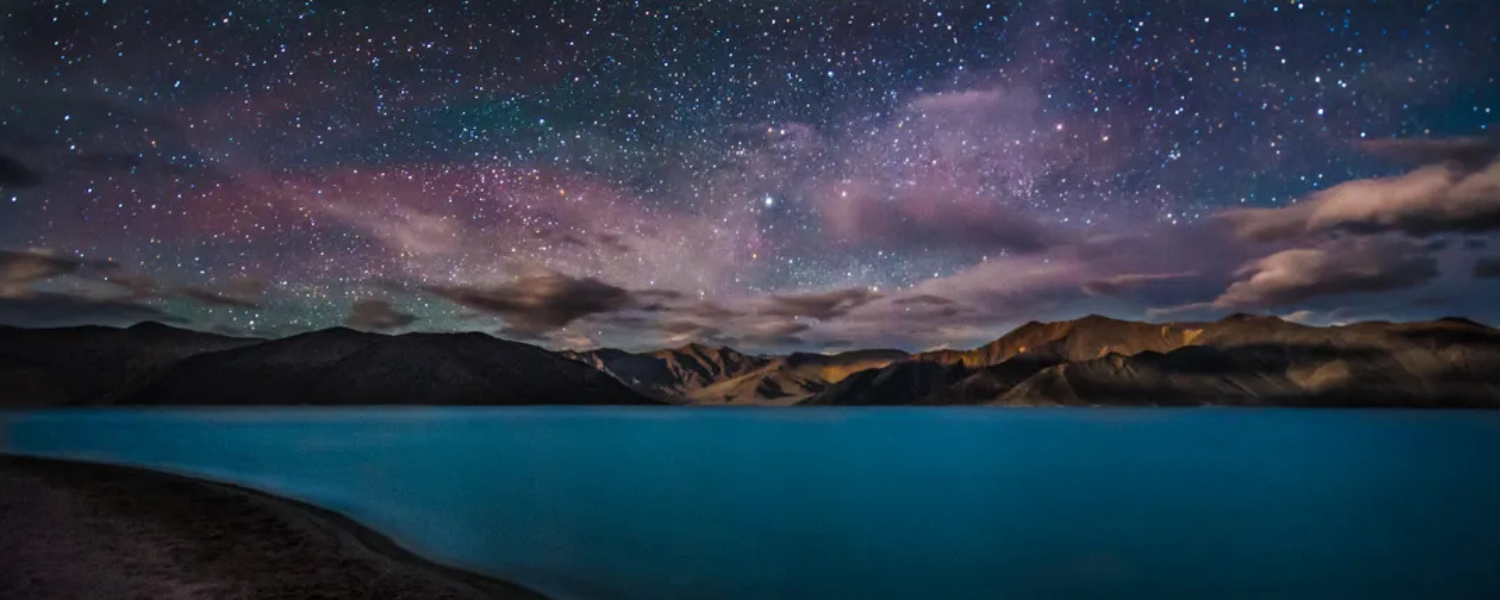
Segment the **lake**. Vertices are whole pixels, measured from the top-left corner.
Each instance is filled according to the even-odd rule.
[[[0,443],[7,452],[134,464],[239,483],[337,510],[432,558],[527,584],[562,600],[694,600],[1098,598],[1160,599],[1500,598],[1500,412],[1440,411],[1184,409],[739,409],[539,407],[497,408],[62,410],[0,413]]]

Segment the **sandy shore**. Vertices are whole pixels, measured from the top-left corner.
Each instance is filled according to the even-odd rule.
[[[473,598],[538,599],[542,596],[503,581],[433,563],[399,548],[391,540],[338,514],[306,504],[232,486],[133,468],[0,456],[0,597],[8,600],[217,599],[468,599]]]

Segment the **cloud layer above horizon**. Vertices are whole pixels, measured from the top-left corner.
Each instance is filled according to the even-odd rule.
[[[159,320],[212,331],[272,336],[339,325],[375,331],[482,331],[557,347],[613,346],[638,349],[705,341],[760,351],[977,346],[1021,322],[1101,313],[1122,318],[1203,319],[1248,310],[1317,323],[1459,315],[1500,321],[1500,143],[1493,132],[1500,103],[1500,6],[1138,3],[825,3],[793,8],[756,3],[514,3],[486,8],[400,3],[372,12],[351,1],[299,6],[254,1],[178,8],[151,1],[133,6],[17,3],[0,10],[0,191],[0,323],[43,326]]]

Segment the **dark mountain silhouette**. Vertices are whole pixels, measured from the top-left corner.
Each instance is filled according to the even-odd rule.
[[[125,399],[123,403],[162,405],[189,404],[307,404],[330,405],[416,404],[455,405],[602,404],[655,404],[649,399],[634,392],[607,375],[537,347],[476,333],[382,335],[337,327],[227,351],[197,355],[180,362],[149,385]]]
[[[0,326],[0,406],[53,406],[113,404],[137,391],[178,361],[197,354],[236,348],[263,342],[256,338],[237,338],[179,329],[148,321],[128,328],[90,326],[50,329],[28,329]]]
[[[6,406],[103,405],[207,405],[524,404],[656,404],[606,375],[535,346],[501,340],[484,334],[411,334],[392,336],[334,328],[271,341],[220,336],[149,323],[125,329],[94,327],[42,330],[0,328],[0,396]]]

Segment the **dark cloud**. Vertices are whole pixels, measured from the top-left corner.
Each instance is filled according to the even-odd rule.
[[[1466,250],[1480,250],[1486,248],[1488,244],[1487,240],[1480,238],[1465,238],[1463,245]]]
[[[766,306],[757,312],[762,315],[785,317],[806,317],[821,320],[826,320],[845,315],[850,311],[880,298],[880,294],[866,288],[848,288],[825,293],[776,296],[770,297]]]
[[[427,286],[422,289],[463,306],[502,317],[506,323],[505,332],[510,335],[534,338],[562,328],[583,317],[620,311],[637,305],[637,297],[628,290],[589,277],[577,278],[546,270],[525,275],[509,283],[485,287],[447,286]]]
[[[135,273],[107,273],[100,279],[104,282],[124,290],[127,298],[134,300],[144,300],[158,298],[182,298],[208,306],[253,310],[263,307],[252,298],[265,294],[266,286],[262,280],[247,278],[238,278],[230,282],[226,292],[217,292],[202,287],[188,286],[180,287],[164,292],[160,283],[150,275]]]
[[[658,327],[664,332],[670,334],[683,334],[692,333],[713,332],[718,333],[717,329],[697,322],[684,320],[664,321]]]
[[[1129,233],[1098,235],[1077,243],[1060,247],[1050,263],[1082,264],[1089,273],[1074,288],[1086,296],[1088,283],[1103,281],[1103,285],[1092,286],[1096,292],[1109,288],[1110,278],[1124,276],[1120,283],[1135,283],[1140,295],[1155,296],[1153,303],[1172,302],[1191,297],[1201,297],[1221,291],[1230,281],[1229,275],[1247,262],[1267,254],[1266,246],[1240,241],[1227,223],[1214,218],[1175,226],[1143,227]],[[1158,274],[1197,273],[1195,277],[1182,277],[1170,282],[1160,281],[1149,284],[1133,280],[1132,274]]]
[[[805,340],[798,335],[812,329],[810,324],[787,319],[765,319],[746,324],[742,330],[737,330],[739,341],[752,345],[771,346],[795,346],[804,344]]]
[[[702,301],[678,308],[678,312],[688,315],[708,319],[720,319],[733,317],[739,315],[734,311],[726,308],[718,304],[707,301]]]
[[[690,320],[670,320],[659,323],[657,327],[663,336],[664,345],[673,346],[691,342],[708,343],[722,345],[739,344],[742,339],[728,336],[721,328]]]
[[[1438,277],[1437,261],[1418,244],[1398,239],[1365,237],[1339,239],[1315,248],[1285,250],[1251,262],[1236,272],[1240,278],[1212,303],[1213,307],[1225,309],[1244,309],[1291,305],[1314,297],[1387,291],[1417,287]]]
[[[227,287],[227,294],[243,298],[249,298],[258,297],[265,294],[270,288],[270,283],[263,279],[257,277],[245,276],[232,278]]]
[[[675,303],[683,298],[684,294],[675,290],[655,289],[635,290],[633,294],[637,303],[636,308],[643,311],[652,312],[662,312],[674,308]]]
[[[106,271],[118,268],[112,262],[92,261],[35,250],[0,250],[0,297],[24,295],[31,284],[86,269]]]
[[[563,246],[570,246],[580,248],[602,248],[616,254],[621,254],[631,252],[632,248],[621,235],[613,233],[576,233],[564,231],[548,230],[540,230],[535,232],[537,239],[543,241]]]
[[[399,329],[410,325],[417,320],[416,316],[397,310],[393,304],[384,300],[367,299],[354,302],[349,313],[344,322],[345,326],[357,329],[376,331],[389,331]]]
[[[14,187],[18,188],[38,185],[41,181],[39,174],[18,160],[8,155],[0,154],[0,187]]]
[[[158,296],[158,284],[154,278],[145,274],[112,273],[104,276],[102,280],[107,283],[118,287],[127,292],[131,298],[146,298]]]
[[[1481,257],[1476,261],[1474,269],[1474,276],[1478,278],[1488,279],[1495,278],[1500,278],[1500,256],[1492,256],[1488,257]]]
[[[186,320],[130,299],[108,298],[94,298],[82,295],[48,292],[35,292],[21,297],[0,297],[0,323],[32,327],[57,327],[93,324],[125,326],[143,321],[156,321],[183,324]]]
[[[919,293],[914,295],[898,297],[891,299],[888,306],[874,305],[861,314],[863,318],[877,323],[882,321],[907,323],[909,327],[917,329],[929,329],[964,322],[973,318],[976,311],[964,302],[942,295],[926,293]]]
[[[1452,163],[1427,166],[1399,177],[1358,180],[1342,183],[1295,204],[1280,208],[1237,209],[1221,213],[1221,217],[1230,223],[1241,238],[1262,241],[1286,240],[1324,232],[1343,231],[1366,234],[1388,231],[1399,231],[1418,236],[1447,232],[1479,232],[1500,229],[1500,160],[1478,169],[1468,169]]]
[[[540,239],[567,246],[587,247],[590,245],[584,239],[570,233],[544,233],[539,235]]]
[[[127,324],[144,320],[181,321],[143,302],[147,300],[170,297],[183,297],[202,304],[240,308],[259,308],[256,304],[242,298],[220,294],[199,288],[185,287],[163,295],[154,278],[144,274],[117,273],[118,265],[109,262],[87,260],[35,250],[0,250],[0,298],[6,301],[0,310],[3,320],[34,326],[58,326],[90,323],[109,324]],[[88,271],[101,282],[123,290],[124,295],[104,296],[36,290],[32,285],[52,278]]]
[[[1158,282],[1177,280],[1194,277],[1199,274],[1194,271],[1184,271],[1182,272],[1157,273],[1122,274],[1102,279],[1093,280],[1085,283],[1081,288],[1085,293],[1094,296],[1113,296],[1128,292],[1142,286]]]
[[[262,308],[259,303],[241,297],[214,292],[206,289],[194,287],[184,287],[176,290],[177,295],[205,305],[239,309],[252,310]]]
[[[1020,253],[1040,252],[1061,242],[1059,236],[1025,214],[1000,207],[995,202],[973,201],[940,201],[925,197],[920,201],[890,202],[863,194],[857,196],[838,191],[820,203],[825,222],[836,239],[851,243],[871,242],[888,247],[951,247],[982,250],[1004,250]]]
[[[957,300],[941,296],[930,294],[920,294],[912,296],[899,298],[891,301],[898,306],[917,305],[942,306],[957,304]]]
[[[620,235],[609,233],[605,233],[595,236],[597,243],[602,246],[617,253],[630,253],[633,249]]]
[[[1448,162],[1453,162],[1467,169],[1479,169],[1500,155],[1500,137],[1458,137],[1454,138],[1418,138],[1361,140],[1356,146],[1365,152],[1390,159],[1420,165]]]

